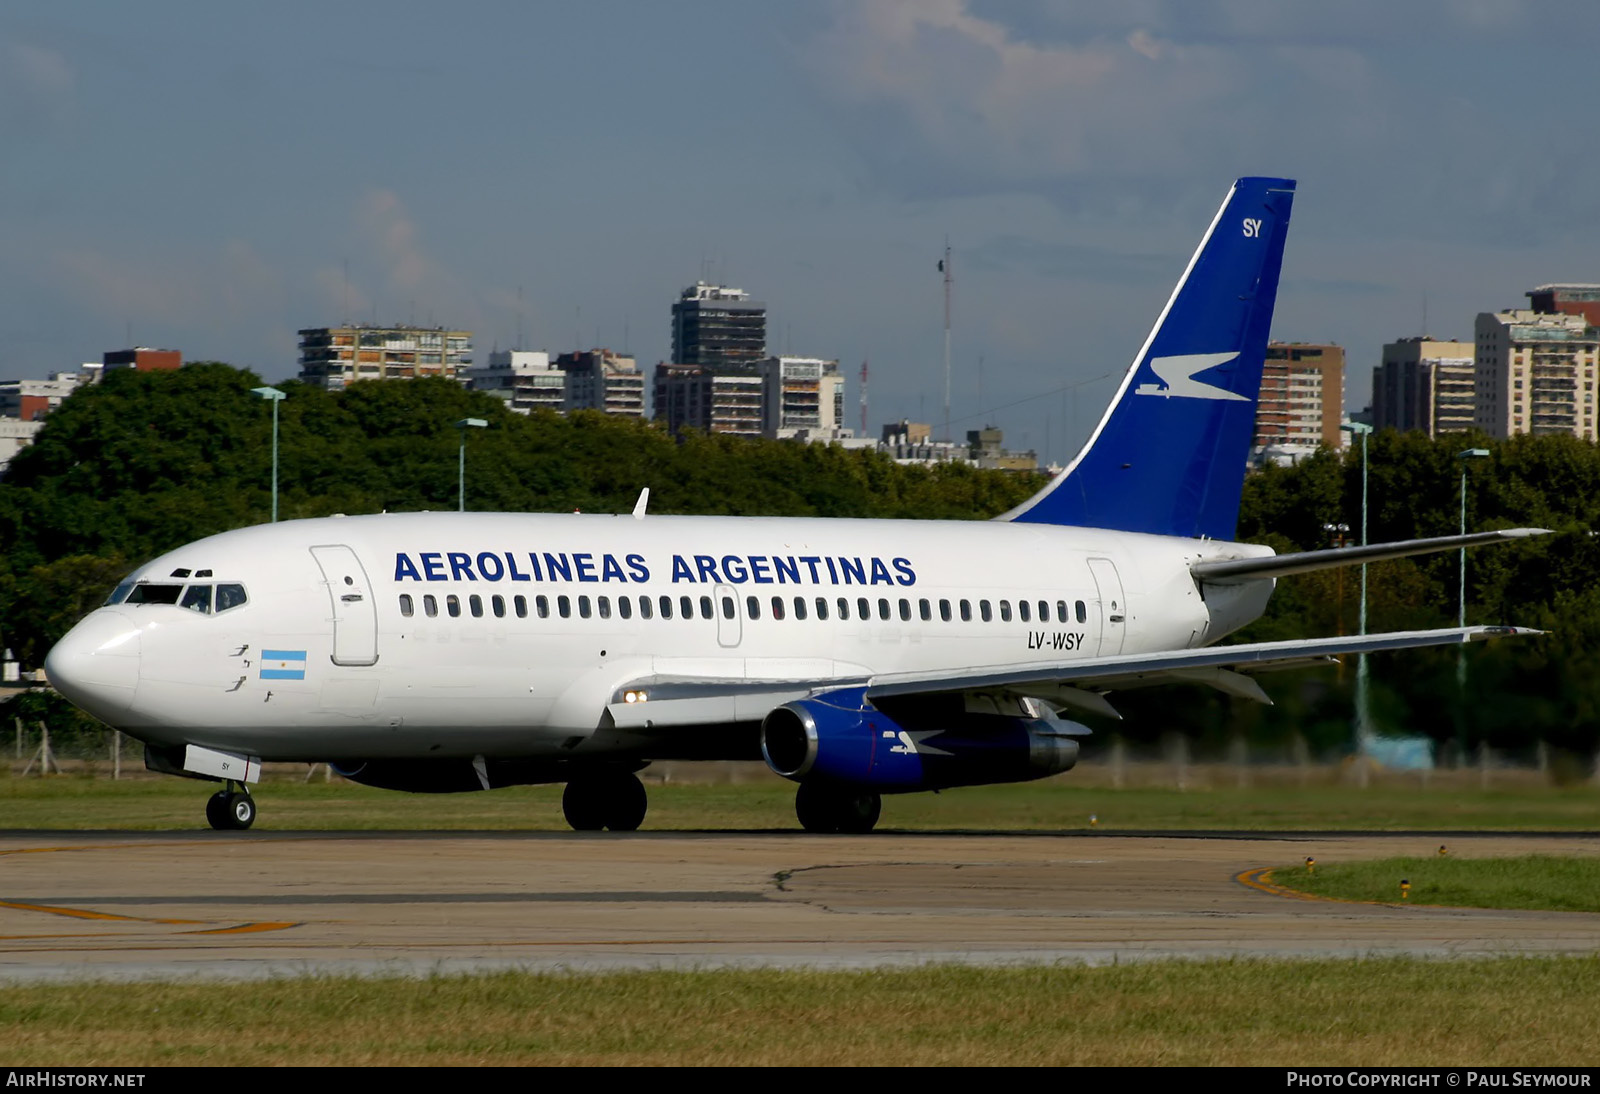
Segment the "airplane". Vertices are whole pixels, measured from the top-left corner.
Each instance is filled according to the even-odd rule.
[[[574,830],[636,830],[648,810],[638,771],[654,760],[758,759],[797,784],[795,814],[806,831],[866,833],[879,821],[882,795],[1042,778],[1073,768],[1089,729],[1065,714],[1116,716],[1110,697],[1123,688],[1198,681],[1234,695],[1270,702],[1255,673],[1328,661],[1335,655],[1465,642],[1530,631],[1484,626],[1217,646],[1218,641],[1262,615],[1278,576],[1521,538],[1544,530],[1520,529],[1279,555],[1267,547],[1233,541],[1295,182],[1244,177],[1233,184],[1082,452],[1032,498],[988,522],[649,515],[646,488],[632,514],[423,512],[292,520],[222,532],[141,565],[52,649],[44,667],[52,686],[80,708],[142,741],[150,770],[222,783],[205,807],[213,828],[249,829],[257,814],[251,790],[265,762],[325,762],[349,780],[407,792],[455,792],[564,781],[563,813]]]

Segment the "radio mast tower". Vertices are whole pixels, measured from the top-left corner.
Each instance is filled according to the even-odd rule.
[[[868,436],[868,384],[869,372],[868,361],[864,358],[860,371],[860,390],[859,394],[861,433],[862,438]]]
[[[944,439],[947,443],[951,440],[950,427],[950,403],[951,381],[950,344],[952,272],[951,261],[951,251],[947,237],[944,252],[944,258],[939,264],[939,269],[943,275],[944,299]]]

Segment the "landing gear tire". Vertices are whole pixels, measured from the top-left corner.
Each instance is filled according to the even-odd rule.
[[[206,817],[211,827],[220,830],[248,830],[252,825],[256,815],[256,806],[248,791],[225,789],[211,795],[206,804]]]
[[[881,816],[881,796],[874,792],[860,792],[806,783],[802,783],[796,793],[796,814],[803,828],[808,832],[823,833],[863,834],[872,831]]]
[[[605,829],[615,832],[634,831],[639,828],[647,812],[648,798],[642,783],[633,773],[624,773],[586,777],[569,781],[563,793],[563,811],[568,824],[576,831],[597,831]]]

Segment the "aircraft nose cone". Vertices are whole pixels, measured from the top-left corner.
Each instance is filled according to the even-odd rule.
[[[140,641],[138,628],[131,618],[114,610],[100,609],[87,616],[54,646],[46,658],[44,669],[52,686],[75,705],[103,720],[115,723],[116,716],[131,709],[140,672]]]

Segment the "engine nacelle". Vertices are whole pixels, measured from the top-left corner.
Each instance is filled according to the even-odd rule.
[[[1063,772],[1074,766],[1080,750],[1076,738],[1090,733],[1084,726],[1056,718],[1040,704],[1017,700],[975,701],[956,694],[903,703],[888,711],[865,701],[863,688],[846,689],[785,704],[768,713],[761,725],[761,750],[771,770],[795,781],[824,781],[895,792],[1032,780]]]
[[[435,759],[389,759],[330,763],[334,772],[352,781],[379,788],[416,793],[447,793],[477,791],[502,787],[567,781],[571,774],[569,766],[557,762],[510,759],[443,757]]]

